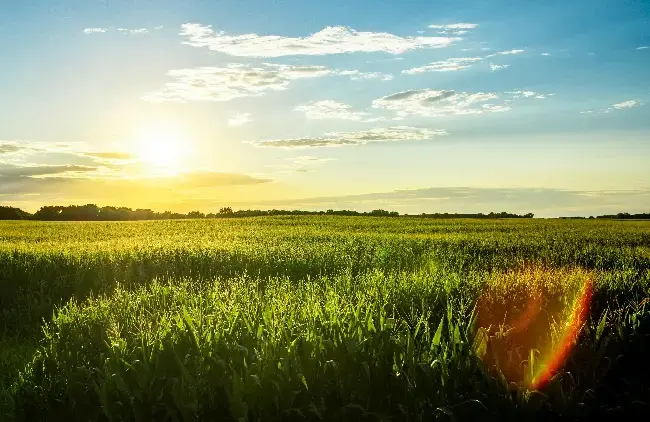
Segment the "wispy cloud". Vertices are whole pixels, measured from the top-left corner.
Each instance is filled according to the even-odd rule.
[[[446,212],[489,213],[496,209],[519,213],[533,212],[537,216],[553,217],[574,215],[605,214],[621,212],[642,212],[650,199],[650,190],[587,191],[581,190],[568,190],[548,188],[488,188],[466,187],[429,187],[431,188],[413,189],[340,196],[318,197],[269,201],[255,205],[264,207],[327,208],[345,209],[352,207],[361,210],[371,210],[380,207],[398,210],[403,213],[417,214],[423,212],[433,213],[438,212],[442,213]]]
[[[158,91],[145,94],[142,98],[147,101],[155,102],[222,101],[228,101],[235,98],[264,95],[268,91],[275,91],[284,90],[293,80],[333,76],[345,76],[353,80],[370,79],[389,80],[392,76],[379,73],[366,73],[355,70],[348,70],[330,69],[324,66],[294,65],[285,65],[264,63],[259,67],[254,67],[248,64],[229,64],[224,67],[214,66],[172,70],[167,73],[174,81],[166,83],[164,88]]]
[[[400,92],[374,100],[372,107],[394,111],[398,116],[403,117],[414,115],[433,117],[479,114],[506,111],[511,108],[504,104],[494,104],[500,98],[496,93],[482,92],[475,93],[461,92],[456,92],[452,90],[439,90],[424,89],[420,90],[412,90]]]
[[[86,28],[82,31],[86,34],[88,34],[105,33],[107,30],[105,28],[101,28],[95,27],[93,28]]]
[[[636,50],[643,50],[650,49],[650,46],[639,46],[641,47],[637,47]]]
[[[0,155],[18,152],[22,149],[21,146],[17,145],[18,144],[11,143],[5,142],[7,143],[0,143]]]
[[[531,91],[516,91],[500,93],[488,92],[458,92],[451,90],[442,90],[422,89],[403,91],[380,98],[373,101],[373,107],[396,112],[398,117],[416,116],[435,117],[469,115],[476,115],[497,112],[502,112],[510,110],[516,101],[529,98],[542,99],[555,94],[544,94]]]
[[[526,50],[520,49],[513,49],[511,50],[510,50],[498,52],[495,54],[502,55],[515,55],[523,53]]]
[[[40,194],[42,198],[55,198],[59,200],[63,191],[66,198],[71,201],[100,201],[104,203],[124,199],[124,192],[128,191],[133,197],[138,197],[137,206],[157,201],[161,198],[186,199],[186,195],[190,195],[197,192],[203,192],[211,198],[221,188],[231,186],[247,186],[263,184],[272,181],[267,178],[244,174],[207,171],[197,171],[164,176],[129,178],[114,177],[105,178],[93,176],[89,177],[78,177],[80,168],[71,173],[71,166],[59,166],[59,168],[32,170],[21,169],[17,171],[22,176],[4,175],[0,169],[0,194],[16,197],[33,194]],[[47,172],[47,177],[34,176],[26,173]]]
[[[426,48],[439,48],[446,47],[460,38],[452,37],[439,37],[413,36],[403,37],[383,32],[362,32],[343,26],[327,27],[318,32],[305,37],[289,37],[277,35],[259,35],[255,34],[229,35],[222,31],[218,32],[214,31],[211,26],[194,23],[187,23],[182,25],[180,35],[186,37],[184,43],[196,47],[205,47],[211,50],[235,56],[250,57],[278,57],[296,55],[321,55],[369,52],[384,52],[392,54],[399,54],[412,50]]]
[[[448,24],[444,25],[435,24],[429,25],[429,28],[436,29],[473,29],[479,26],[477,25],[479,24],[471,23],[456,23],[452,24]]]
[[[491,72],[492,71],[496,71],[505,69],[511,66],[507,64],[501,65],[491,63],[489,64]]]
[[[639,107],[643,105],[642,103],[636,100],[630,100],[618,103],[612,105],[612,107],[618,110],[619,109],[623,109],[630,108]]]
[[[125,28],[122,27],[110,29],[111,32],[115,30],[121,33],[126,34],[131,34],[135,35],[140,34],[147,34],[151,31],[146,28]],[[96,27],[98,28],[86,28],[82,31],[86,34],[90,34],[105,33],[110,30],[107,28],[102,28]],[[157,26],[152,28],[154,30],[159,30],[163,28],[163,26]]]
[[[504,56],[513,55],[518,55],[524,52],[526,50],[520,49],[514,49],[510,50],[502,51],[490,54],[485,56],[487,58],[491,58],[495,57],[499,55],[506,55]]]
[[[403,70],[402,73],[407,74],[414,74],[428,72],[436,72],[455,71],[468,68],[474,64],[483,60],[483,57],[464,57],[460,58],[450,58],[445,60],[433,62],[424,66]]]
[[[436,136],[442,136],[448,133],[444,130],[438,129],[420,128],[404,126],[395,126],[397,127],[379,128],[355,132],[332,132],[320,137],[296,138],[263,140],[252,142],[255,146],[294,149],[295,148],[330,147],[352,146],[380,142],[409,141],[430,139]]]
[[[403,70],[402,73],[411,75],[428,72],[435,72],[456,71],[466,69],[484,61],[485,59],[495,57],[498,55],[516,55],[521,53],[525,50],[512,49],[514,50],[503,51],[483,56],[467,57],[455,57],[433,62],[424,66]],[[502,65],[489,63],[490,69],[493,71],[507,68],[511,65]],[[468,51],[473,50],[470,48],[466,48],[461,51]],[[490,50],[489,48],[482,48],[483,51]]]
[[[438,30],[437,33],[447,36],[460,36],[469,33],[469,30],[474,29],[479,26],[478,24],[472,23],[455,23],[451,24],[443,24],[445,25],[435,24],[429,25],[429,28]]]
[[[243,125],[252,121],[251,114],[252,113],[239,113],[233,116],[231,116],[228,120],[228,125],[231,126],[239,126]]]
[[[520,90],[518,91],[513,91],[505,92],[505,94],[507,94],[511,95],[513,99],[530,98],[541,99],[545,99],[547,94],[543,94],[538,92],[530,91],[526,91]]]
[[[166,195],[171,192],[194,191],[201,189],[211,190],[222,186],[252,185],[270,182],[268,178],[242,174],[236,174],[199,170],[169,174],[153,174],[139,164],[136,157],[128,153],[116,151],[93,151],[81,145],[57,144],[29,141],[0,142],[0,194],[15,198],[35,194],[43,195],[43,200],[60,199],[63,191],[66,198],[78,195],[83,198],[105,201],[123,198],[123,192],[128,191],[144,201]]]
[[[137,160],[136,156],[132,154],[123,152],[79,152],[76,154],[90,158],[94,161],[106,165],[106,164],[119,166],[125,164],[129,162],[133,162]]]
[[[579,113],[582,114],[606,114],[616,110],[620,110],[633,108],[640,107],[645,104],[641,102],[636,100],[628,100],[622,102],[613,104],[606,108],[598,110],[586,110]]]
[[[47,177],[56,174],[77,172],[76,176],[93,177],[105,176],[111,174],[117,174],[122,169],[137,162],[138,158],[130,153],[118,151],[99,151],[93,150],[86,145],[78,144],[52,144],[43,142],[27,141],[0,141],[0,165],[12,166],[22,169],[46,169],[39,176]],[[52,174],[46,173],[53,170]],[[13,170],[14,174],[19,170]]]
[[[548,53],[544,52],[546,53],[541,53],[541,56],[551,56],[551,53]]]
[[[83,154],[90,157],[100,158],[102,159],[121,160],[130,160],[136,158],[132,154],[121,152],[87,152]]]
[[[351,111],[352,107],[346,104],[330,100],[323,100],[310,103],[311,104],[301,105],[294,108],[295,111],[303,112],[308,119],[322,120],[323,119],[334,119],[360,121],[366,119],[369,113],[357,111]]]
[[[362,72],[358,70],[332,70],[331,73],[335,75],[348,76],[351,80],[374,79],[378,79],[384,81],[389,81],[393,79],[393,75],[377,72]]]
[[[72,165],[8,165],[0,165],[0,180],[8,181],[14,179],[19,179],[27,177],[32,177],[53,176],[64,175],[71,176],[80,173],[92,172],[97,170],[97,168],[92,166]]]
[[[149,32],[146,28],[137,28],[133,29],[123,28],[118,28],[117,31],[122,32],[128,34],[145,34]]]
[[[285,158],[285,163],[273,166],[271,166],[287,174],[296,173],[305,173],[313,171],[317,167],[331,161],[335,160],[334,158],[326,157],[304,156]]]
[[[64,155],[66,154],[81,157],[88,157],[92,159],[129,160],[136,158],[132,154],[119,151],[95,151],[89,150],[86,145],[76,144],[58,143],[54,144],[50,143],[23,140],[21,141],[0,141],[0,154],[9,154],[22,156],[39,153]]]

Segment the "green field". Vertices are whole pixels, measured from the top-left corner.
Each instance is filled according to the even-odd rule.
[[[307,216],[141,222],[0,222],[0,420],[532,420],[591,420],[606,413],[614,417],[650,415],[650,358],[650,222],[607,220],[437,220],[433,219]],[[560,349],[567,353],[555,369],[551,363]],[[549,382],[538,382],[545,369],[553,370]]]

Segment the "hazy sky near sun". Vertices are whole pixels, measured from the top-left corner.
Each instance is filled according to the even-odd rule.
[[[411,1],[125,0],[9,0],[0,5],[0,203],[34,210],[42,205],[91,203],[168,210],[213,212],[223,205],[235,208],[389,209],[407,213],[436,212],[531,212],[545,216],[649,211],[650,195],[650,2],[643,0],[544,1],[498,0]]]

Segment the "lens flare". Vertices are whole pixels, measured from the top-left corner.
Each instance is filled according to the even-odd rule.
[[[565,361],[574,344],[583,325],[586,321],[593,292],[593,286],[591,280],[587,280],[583,287],[581,292],[575,302],[571,316],[565,327],[561,341],[555,350],[537,372],[530,385],[531,389],[539,390],[548,384],[549,381]]]
[[[588,316],[590,303],[593,295],[592,275],[580,270],[553,270],[532,268],[526,268],[499,277],[494,281],[500,286],[508,286],[509,293],[506,297],[487,288],[478,303],[478,322],[487,347],[480,348],[480,356],[488,368],[503,376],[511,388],[517,389],[523,386],[536,390],[543,389],[565,363]],[[577,290],[573,300],[567,304],[559,299],[563,294],[566,283],[577,286]],[[559,331],[559,341],[552,341],[553,323],[556,319],[565,322]]]

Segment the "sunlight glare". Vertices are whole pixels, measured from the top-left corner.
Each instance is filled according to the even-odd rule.
[[[182,159],[187,155],[187,143],[175,128],[163,125],[144,129],[138,140],[138,149],[137,154],[141,162],[150,168],[159,172],[172,173],[179,171],[182,163]]]

